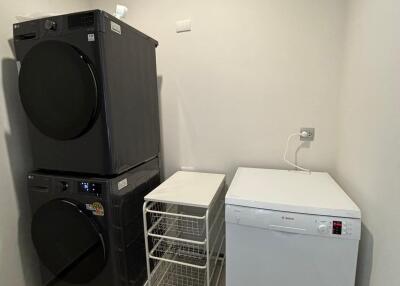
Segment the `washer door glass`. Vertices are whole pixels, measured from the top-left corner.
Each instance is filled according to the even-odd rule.
[[[72,139],[78,137],[90,129],[95,117],[98,97],[95,77],[91,66],[82,54],[75,48],[69,44],[57,41],[45,41],[35,46],[27,53],[22,62],[19,77],[19,84],[21,100],[25,110],[32,123],[44,134],[55,139],[64,140]]]
[[[86,214],[74,203],[64,200],[54,200],[44,205],[36,211],[33,217],[31,230],[32,234],[32,239],[42,264],[55,275],[56,279],[62,280],[74,284],[87,283],[97,276],[104,268],[106,261],[106,251],[103,238],[95,221]]]

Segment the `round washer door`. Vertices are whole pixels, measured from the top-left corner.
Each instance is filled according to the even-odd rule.
[[[38,44],[31,49],[26,55],[22,61],[19,76],[19,85],[21,101],[28,116],[34,126],[44,134],[52,138],[62,140],[68,140],[78,137],[89,130],[94,121],[96,113],[98,98],[96,80],[91,66],[82,54],[75,48],[67,43],[56,41],[46,41]]]
[[[38,209],[33,217],[31,230],[33,242],[42,264],[48,268],[53,275],[59,279],[74,284],[82,284],[90,281],[100,274],[104,267],[106,262],[106,250],[103,238],[95,221],[86,214],[74,203],[64,200],[55,200],[47,203]]]

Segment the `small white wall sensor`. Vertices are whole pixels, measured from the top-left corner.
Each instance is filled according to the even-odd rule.
[[[127,7],[123,5],[117,4],[116,6],[116,10],[114,16],[119,19],[125,18],[126,15],[128,11],[128,8]]]
[[[181,20],[176,22],[176,33],[188,32],[191,31],[191,20],[189,19],[184,19],[186,20]]]

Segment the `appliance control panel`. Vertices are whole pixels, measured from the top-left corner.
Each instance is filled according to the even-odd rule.
[[[322,234],[329,236],[336,236],[351,237],[353,234],[354,229],[358,233],[358,226],[359,225],[355,226],[352,219],[344,218],[322,217],[320,217],[317,222],[316,222],[319,233]]]
[[[78,192],[83,193],[89,194],[93,194],[100,195],[102,192],[102,184],[94,182],[86,181],[79,181],[78,184]]]
[[[92,196],[101,197],[107,186],[107,182],[94,178],[90,178],[80,177],[82,178],[59,176],[43,174],[37,174],[33,173],[28,175],[28,185],[31,191],[37,191],[42,192],[61,193],[76,194]]]
[[[103,183],[90,180],[82,179],[60,178],[56,178],[54,184],[54,189],[56,192],[67,193],[74,193],[85,194],[100,197],[103,191]]]
[[[286,232],[300,234],[320,236],[331,238],[346,239],[360,239],[361,231],[361,219],[345,218],[295,213],[267,210],[231,205],[226,205],[226,209],[225,214],[227,223],[235,224],[252,227],[262,228],[274,231]]]

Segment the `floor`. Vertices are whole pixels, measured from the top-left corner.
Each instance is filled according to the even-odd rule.
[[[225,280],[225,276],[224,274],[223,277],[222,276],[219,284],[219,286],[225,286],[226,284]]]
[[[215,286],[224,286],[226,285],[225,276],[225,270],[226,269],[224,269],[221,274],[220,280],[218,285]],[[218,264],[220,264],[219,262]],[[225,268],[225,264],[224,267]],[[217,270],[219,270],[218,268]]]

